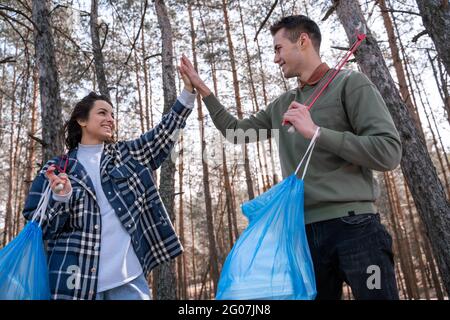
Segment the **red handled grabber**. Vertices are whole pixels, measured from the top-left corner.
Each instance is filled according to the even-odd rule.
[[[57,169],[59,172],[58,177],[67,177],[66,171],[68,163],[68,157],[65,155],[63,155],[60,160],[59,164],[57,165],[52,165],[47,169],[46,173],[49,178],[50,178],[54,177],[51,175],[55,175],[54,171]],[[64,184],[60,183],[55,187],[55,190],[58,194],[64,188]],[[64,165],[62,168],[61,166],[64,161]]]

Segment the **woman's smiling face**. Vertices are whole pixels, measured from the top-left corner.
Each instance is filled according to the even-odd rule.
[[[110,104],[103,100],[97,100],[92,108],[89,113],[89,116],[87,120],[78,120],[78,122],[82,128],[82,137],[81,144],[99,144],[107,141],[112,139],[115,127],[113,110]]]

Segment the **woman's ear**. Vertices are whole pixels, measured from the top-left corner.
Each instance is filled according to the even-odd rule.
[[[87,121],[85,120],[80,120],[78,119],[76,120],[78,124],[82,127],[86,127],[87,125]]]

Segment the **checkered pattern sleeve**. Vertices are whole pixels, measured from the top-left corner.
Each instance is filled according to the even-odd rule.
[[[151,167],[152,170],[156,170],[168,156],[172,148],[178,137],[179,131],[180,129],[184,128],[187,119],[193,108],[188,108],[182,105],[178,99],[170,111],[163,116],[159,124],[151,130],[143,134],[137,139],[125,142],[132,157],[144,165]]]

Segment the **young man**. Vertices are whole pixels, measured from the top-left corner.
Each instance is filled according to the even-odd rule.
[[[343,281],[349,284],[356,299],[398,299],[392,251],[392,239],[380,221],[374,202],[379,194],[371,170],[385,171],[392,170],[399,164],[401,156],[400,138],[385,104],[377,89],[366,76],[356,71],[341,70],[310,111],[305,107],[315,89],[326,81],[326,76],[332,71],[321,59],[319,54],[321,35],[318,25],[306,16],[298,15],[283,18],[271,27],[275,52],[274,62],[280,66],[286,78],[299,77],[300,86],[286,92],[270,103],[267,108],[246,119],[239,120],[227,112],[198,75],[189,60],[182,58],[181,67],[203,98],[216,127],[225,135],[227,129],[279,130],[279,155],[284,178],[293,173],[317,127],[320,133],[305,180],[305,220],[308,239],[314,265],[318,293],[316,299],[341,299]],[[297,132],[290,133],[287,126],[282,124],[291,123]]]

